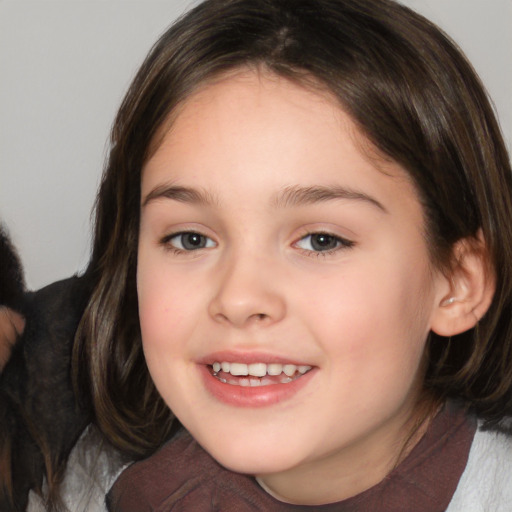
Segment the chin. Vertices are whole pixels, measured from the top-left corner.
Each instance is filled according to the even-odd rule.
[[[238,473],[253,475],[258,475],[278,473],[287,470],[300,464],[302,460],[298,455],[297,451],[288,443],[281,442],[270,444],[266,441],[253,439],[251,442],[246,438],[245,440],[239,439],[239,442],[225,443],[224,447],[213,441],[205,443],[200,443],[216,461],[228,470]],[[225,439],[230,439],[229,434],[225,434]]]
[[[247,459],[245,457],[241,458],[239,454],[236,458],[217,457],[212,454],[217,462],[227,469],[236,473],[251,475],[265,475],[279,473],[289,469],[295,465],[290,463],[287,464],[279,460],[261,460],[262,458],[261,454]]]

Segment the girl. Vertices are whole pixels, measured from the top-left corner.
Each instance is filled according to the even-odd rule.
[[[114,125],[110,157],[99,193],[92,266],[97,284],[82,322],[75,356],[80,384],[92,386],[97,422],[114,446],[135,458],[150,457],[127,468],[109,495],[110,510],[301,510],[309,507],[325,510],[506,511],[512,508],[512,442],[502,431],[512,410],[511,278],[511,168],[489,100],[471,67],[449,39],[428,21],[392,0],[206,0],[177,22],[156,44],[132,84]],[[163,446],[174,435],[174,414],[185,428]]]

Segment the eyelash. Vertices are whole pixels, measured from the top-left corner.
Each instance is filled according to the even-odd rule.
[[[354,247],[355,242],[339,236],[326,232],[321,231],[319,232],[310,232],[300,238],[294,245],[302,251],[306,256],[313,257],[327,257],[336,253],[341,250],[345,250]],[[336,246],[332,248],[324,250],[318,250],[304,249],[298,245],[300,242],[312,237],[314,236],[324,236],[329,238],[336,243]]]
[[[215,243],[211,238],[201,233],[194,231],[179,231],[181,232],[172,233],[166,236],[161,239],[160,244],[164,246],[166,250],[168,250],[178,255],[186,254],[190,254],[203,249],[207,249],[213,247],[206,245],[203,247],[199,247],[192,249],[187,249],[183,247],[183,240],[181,243],[182,247],[177,247],[172,244],[172,240],[187,235],[195,235],[200,238],[204,240],[207,245],[210,241],[211,242]]]
[[[293,244],[296,247],[305,255],[309,257],[326,257],[334,254],[341,250],[350,249],[356,244],[349,240],[327,232],[309,232],[301,237],[298,241]],[[194,231],[179,231],[181,232],[172,233],[162,238],[160,242],[167,250],[177,255],[190,254],[203,249],[208,249],[215,246],[216,243],[209,237],[201,233]],[[335,247],[329,249],[323,250],[307,249],[299,246],[299,243],[314,236],[319,237],[327,237],[331,242],[335,242]],[[205,245],[200,247],[187,249],[183,245],[183,238],[180,242],[181,247],[176,247],[171,241],[187,235],[194,235],[198,237],[203,241]]]

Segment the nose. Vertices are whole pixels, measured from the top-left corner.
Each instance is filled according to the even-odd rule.
[[[280,321],[285,316],[286,308],[283,294],[279,291],[276,279],[272,274],[271,263],[257,258],[241,258],[236,261],[227,262],[218,274],[218,283],[217,292],[209,304],[209,314],[216,322],[228,324],[238,328],[242,328],[251,325],[267,326]]]

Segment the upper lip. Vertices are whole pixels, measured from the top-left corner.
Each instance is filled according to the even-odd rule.
[[[273,363],[282,364],[293,364],[298,366],[303,365],[313,366],[311,363],[288,356],[269,354],[269,353],[250,351],[218,351],[201,358],[197,362],[200,364],[209,365],[213,365],[214,362],[232,362],[249,364],[256,363],[264,363],[269,364]]]

